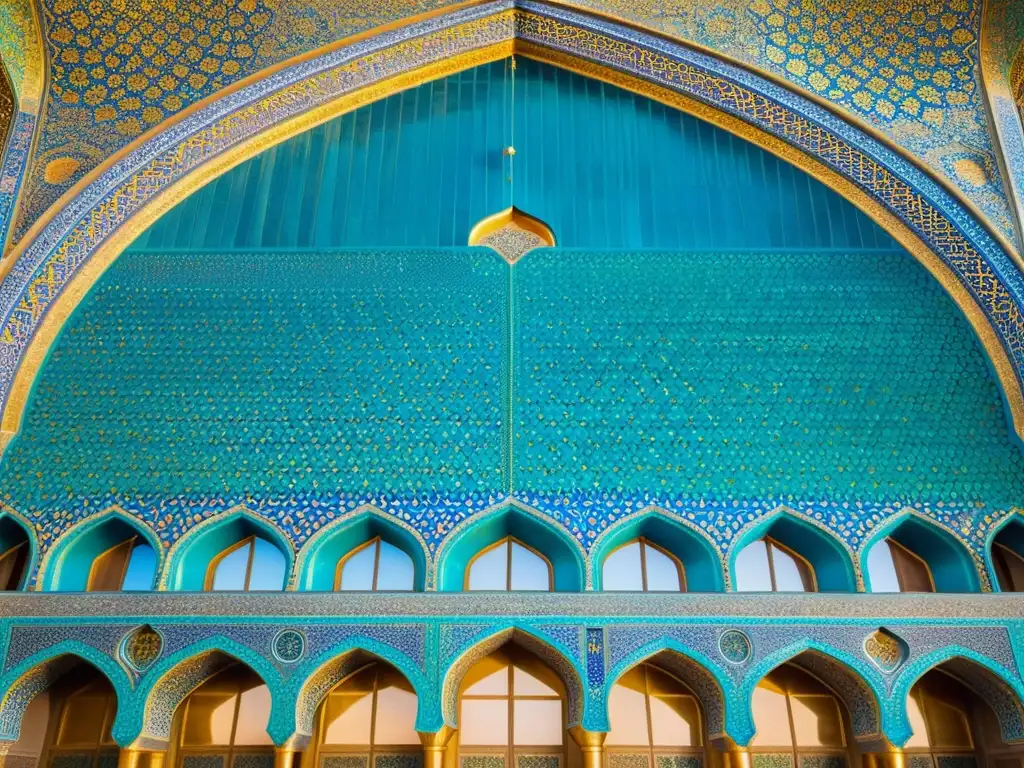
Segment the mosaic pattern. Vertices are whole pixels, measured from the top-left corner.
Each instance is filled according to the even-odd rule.
[[[646,753],[629,753],[609,752],[607,755],[607,761],[609,768],[651,768],[650,763],[650,756]]]
[[[655,755],[656,768],[701,768],[702,764],[701,757],[694,755]]]
[[[222,768],[224,764],[224,757],[217,755],[185,755],[182,759],[182,768]]]
[[[560,757],[556,755],[528,755],[518,754],[515,760],[516,764],[516,768],[559,768],[561,761]]]
[[[305,638],[298,630],[287,629],[281,631],[275,636],[273,644],[273,651],[275,658],[285,663],[295,663],[301,659],[305,651]]]
[[[705,46],[777,74],[868,121],[961,187],[1005,233],[1010,231],[1008,212],[997,178],[960,173],[948,156],[964,149],[981,158],[976,167],[995,166],[979,94],[976,50],[981,18],[981,0],[941,5],[917,0],[895,7],[878,0],[838,8],[803,4],[795,0],[728,0],[707,8],[692,0],[668,3],[658,1],[583,0],[575,4],[614,15]],[[185,4],[161,0],[90,13],[89,0],[45,0],[46,38],[52,61],[52,82],[38,169],[59,158],[74,158],[81,163],[75,179],[150,125],[226,85],[277,62],[371,28],[451,4],[445,0],[389,1],[372,5],[288,0],[233,0],[227,4],[198,0]],[[30,220],[42,212],[67,185],[48,185],[43,170],[36,171],[30,187]]]
[[[321,764],[322,768],[369,768],[369,755],[326,755],[321,758]]]
[[[860,740],[878,736],[882,731],[881,716],[875,694],[869,685],[854,671],[845,665],[821,653],[809,650],[791,661],[827,684],[845,704],[850,716],[851,726],[854,737]]]
[[[976,768],[977,764],[975,757],[968,755],[940,755],[935,759],[939,768]]]
[[[58,657],[31,670],[6,691],[0,701],[0,739],[16,741],[19,733],[23,714],[28,705],[36,695],[45,690],[79,662],[76,658],[69,656],[58,656]]]
[[[523,21],[528,22],[523,25],[524,34],[528,36],[532,34],[537,36],[539,40],[546,35],[550,36],[554,35],[557,40],[557,27],[539,27],[535,24],[531,23],[530,17],[526,16]],[[994,306],[1003,307],[999,311],[1004,313],[1008,311],[1013,314],[1009,308],[1012,307],[1012,303],[1000,302],[996,301]],[[577,39],[583,46],[591,44],[588,40],[577,37]],[[18,279],[13,279],[8,283],[17,284]],[[969,254],[965,254],[963,258],[975,258]],[[128,209],[124,206],[120,206],[123,211],[128,212]],[[945,252],[946,248],[939,248],[940,251]],[[40,298],[41,294],[36,293],[36,298]],[[1012,320],[1012,318],[1007,316],[1003,319]],[[1012,333],[1005,338],[1013,338]],[[944,237],[948,236],[948,232],[942,236]],[[29,316],[35,315],[33,311]],[[24,342],[16,342],[19,344]],[[926,236],[927,239],[931,236]],[[30,263],[33,260],[29,259]],[[15,338],[18,338],[16,333]],[[795,126],[792,128],[795,130]]]
[[[331,690],[357,670],[368,663],[366,656],[359,653],[346,653],[322,666],[303,684],[296,701],[296,731],[310,736],[313,732],[317,709]]]
[[[793,755],[790,753],[755,753],[751,755],[751,763],[754,768],[793,768]]]
[[[11,231],[16,211],[15,206],[28,163],[33,133],[36,125],[35,116],[25,112],[18,112],[15,116],[10,135],[7,140],[6,153],[0,153],[0,206],[0,252],[4,251],[4,246]]]
[[[273,768],[275,761],[275,755],[271,752],[256,754],[236,754],[232,762],[232,768]]]
[[[845,756],[839,755],[809,755],[800,757],[800,768],[846,768],[847,762]]]
[[[899,637],[882,628],[866,637],[864,643],[864,652],[883,672],[892,673],[904,663],[909,653],[907,646]]]
[[[911,503],[971,549],[975,562],[983,564],[988,530],[1024,497],[1024,459],[1008,438],[999,399],[983,356],[951,303],[926,272],[904,254],[619,253],[536,251],[514,268],[518,321],[507,326],[507,266],[485,250],[203,255],[129,253],[119,260],[72,319],[43,373],[24,427],[0,468],[6,502],[41,524],[40,550],[98,509],[119,505],[170,545],[243,502],[259,518],[275,522],[297,549],[329,523],[369,503],[420,533],[433,554],[458,523],[503,502],[506,478],[515,477],[517,499],[564,527],[586,548],[613,523],[655,505],[707,530],[724,560],[736,536],[784,503],[842,537],[853,557],[875,528]],[[156,370],[162,397],[188,397],[173,419],[155,415],[150,376]],[[753,308],[731,313],[717,299],[740,287],[761,292]],[[273,334],[224,333],[256,325],[298,339],[283,350]],[[507,414],[515,415],[514,452],[505,449]],[[516,337],[515,369],[507,368],[507,336]],[[610,356],[596,365],[586,356],[595,343]],[[868,433],[881,435],[886,451],[864,447]],[[397,324],[399,300],[420,308]],[[763,328],[775,328],[774,343],[763,340]],[[272,402],[272,410],[251,410],[255,402]],[[767,413],[751,431],[751,414]],[[927,388],[914,374],[929,370]],[[137,445],[127,463],[122,450]],[[735,342],[719,344],[722,330]],[[457,359],[459,376],[446,372]]]
[[[752,649],[750,639],[742,632],[738,630],[727,630],[720,635],[718,646],[723,657],[732,664],[741,664],[747,661],[751,655]]]
[[[39,42],[39,33],[32,9],[31,0],[6,0],[0,8],[0,57],[11,81],[17,102],[25,111],[34,111],[42,96],[44,62],[42,58]]]
[[[931,757],[927,755],[912,754],[905,757],[908,768],[934,768]]]
[[[53,768],[92,768],[93,758],[93,754],[88,753],[67,753],[54,755],[50,762]]]
[[[123,642],[121,648],[122,655],[132,668],[139,672],[143,672],[155,662],[163,650],[163,640],[161,635],[149,625],[144,625],[131,633]]]
[[[503,755],[492,755],[462,755],[459,762],[460,768],[504,768],[505,764],[505,759]]]
[[[172,674],[168,674],[161,678],[150,693],[146,705],[145,727],[144,736],[158,741],[166,742],[170,739],[174,713],[181,702],[197,687],[233,663],[231,658],[219,652],[214,651],[199,654],[176,665]]]
[[[423,757],[422,753],[407,753],[403,754],[376,754],[374,757],[374,768],[422,768],[423,762]]]
[[[1006,743],[1014,743],[1024,740],[1024,710],[1022,704],[1012,690],[993,674],[977,663],[961,658],[956,658],[945,663],[943,667],[977,693],[992,709],[998,718],[1003,739]]]

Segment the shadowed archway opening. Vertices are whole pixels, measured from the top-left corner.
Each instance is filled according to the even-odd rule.
[[[869,540],[863,549],[862,567],[869,592],[976,592],[980,590],[978,571],[968,549],[949,532],[918,516],[907,514],[883,525]]]
[[[114,512],[106,514],[71,529],[58,540],[48,555],[42,577],[43,589],[49,591],[149,591],[155,588],[158,566],[161,560],[161,549],[153,533],[140,522],[124,514]]]
[[[990,558],[995,570],[996,578],[994,586],[1005,592],[1024,592],[1024,522],[1018,516],[1008,522],[998,533],[991,543]]]

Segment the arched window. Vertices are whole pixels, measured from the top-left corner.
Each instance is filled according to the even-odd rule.
[[[111,591],[147,591],[152,589],[156,570],[156,554],[148,542],[140,536],[134,535],[106,550],[96,557],[90,569],[86,588],[88,592]]]
[[[808,592],[817,591],[814,572],[808,561],[770,536],[750,543],[735,558],[735,582],[737,591]]]
[[[872,592],[936,592],[931,572],[926,562],[908,548],[890,538],[886,538],[876,543],[868,553],[867,568]]]
[[[377,537],[348,554],[339,561],[335,582],[335,589],[342,591],[412,591],[414,587],[414,567],[412,559],[407,554],[397,547]]]
[[[329,768],[339,762],[330,760],[330,756],[350,754],[366,758],[360,765],[375,766],[377,754],[421,754],[421,742],[415,726],[417,706],[416,694],[404,676],[388,664],[381,662],[371,662],[346,679],[329,693],[319,708],[317,732],[318,758],[313,764]]]
[[[653,767],[676,762],[659,760],[659,756],[692,756],[698,758],[697,765],[703,764],[703,731],[699,704],[688,688],[675,678],[649,664],[641,664],[625,673],[612,688],[608,702],[611,729],[606,740],[606,765],[610,768],[641,765]]]
[[[686,591],[685,571],[680,561],[666,551],[644,538],[640,538],[617,548],[606,558],[603,565],[602,582],[604,591],[644,591],[675,592]]]
[[[271,707],[271,695],[268,688],[256,674],[243,665],[237,664],[218,674],[197,688],[178,709],[178,757],[177,764],[179,768],[239,768],[243,763],[235,759],[245,754],[245,768],[270,768],[273,764],[273,743],[266,731]]]
[[[74,669],[58,683],[50,697],[50,724],[47,737],[47,747],[44,764],[52,768],[61,768],[71,765],[87,768],[104,768],[117,763],[118,748],[111,735],[111,730],[117,710],[116,693],[107,679],[90,667],[81,666]]]
[[[276,546],[261,537],[252,535],[235,544],[222,552],[211,562],[207,576],[206,591],[280,591],[284,589],[286,562],[284,556]]]
[[[0,518],[0,591],[15,591],[22,588],[26,579],[30,554],[30,546],[27,534],[21,526],[9,518]]]
[[[1024,592],[1024,524],[1015,519],[1004,527],[995,538],[991,551],[991,556],[1000,589],[1005,592]]]
[[[839,702],[829,689],[813,677],[787,663],[768,674],[754,690],[752,704],[756,734],[751,743],[752,752],[782,756],[780,763],[798,766],[806,765],[804,758],[819,757],[818,763],[826,763],[819,758],[835,758],[846,764],[846,738],[842,712]]]
[[[974,763],[975,741],[970,714],[970,701],[973,697],[962,685],[941,671],[933,670],[924,676],[911,690],[907,703],[907,711],[913,734],[906,744],[907,763],[915,768],[932,768],[949,764],[963,765],[965,757]],[[957,756],[960,760],[948,760]]]
[[[550,562],[539,553],[511,537],[507,537],[476,555],[470,563],[467,570],[466,589],[472,591],[484,590],[503,591],[551,591],[553,586],[553,576]]]
[[[465,757],[484,755],[500,756],[508,768],[519,765],[517,757],[526,754],[538,757],[533,762],[545,768],[559,765],[564,761],[565,737],[564,688],[555,674],[537,658],[515,646],[508,645],[478,662],[468,671],[461,685],[459,735],[460,764],[465,764]]]

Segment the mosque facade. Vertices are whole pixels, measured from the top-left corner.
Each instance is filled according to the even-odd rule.
[[[1024,768],[1024,129],[1024,4],[1013,0],[637,0],[384,0],[0,0],[0,768]]]

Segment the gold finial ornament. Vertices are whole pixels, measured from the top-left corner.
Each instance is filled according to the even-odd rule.
[[[554,234],[548,224],[512,206],[500,212],[487,217],[474,226],[469,237],[468,244],[486,246],[497,252],[510,263],[514,263],[528,252],[537,248],[554,247],[556,243]]]

